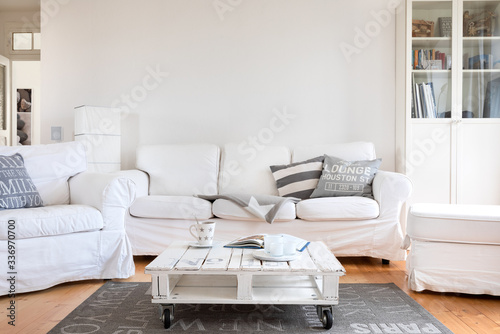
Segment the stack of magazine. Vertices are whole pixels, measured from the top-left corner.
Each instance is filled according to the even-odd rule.
[[[413,88],[413,92],[412,99],[413,101],[412,118],[437,118],[437,112],[436,101],[432,82],[428,82],[426,83],[414,83]]]
[[[228,243],[223,247],[234,248],[241,248],[260,249],[264,248],[264,238],[267,234],[255,234],[257,235],[252,235],[239,238]],[[302,252],[308,246],[310,242],[300,238],[291,235],[285,234],[280,234],[285,240],[286,243],[290,242],[295,243],[297,251]]]

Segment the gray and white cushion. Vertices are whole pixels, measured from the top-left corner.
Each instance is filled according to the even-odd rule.
[[[17,153],[10,156],[0,156],[0,210],[11,209],[37,207],[43,206],[43,202],[36,187],[26,169],[24,164],[24,160],[21,154]]]
[[[302,199],[308,199],[316,187],[322,172],[324,156],[319,156],[308,160],[285,165],[281,165],[269,166],[275,179],[279,195],[285,197],[296,197]]]
[[[352,196],[360,196],[373,198],[372,189],[372,182],[376,174],[381,163],[381,159],[354,161],[348,161],[333,156],[325,155],[323,169],[321,177],[314,192],[311,194],[310,198],[325,197]]]

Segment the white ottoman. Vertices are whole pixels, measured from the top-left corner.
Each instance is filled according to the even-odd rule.
[[[420,203],[411,206],[408,213],[407,226],[407,233],[404,247],[411,250],[406,263],[409,288],[416,291],[429,290],[440,292],[454,292],[476,294],[500,295],[500,206],[492,205],[468,205],[428,204]]]

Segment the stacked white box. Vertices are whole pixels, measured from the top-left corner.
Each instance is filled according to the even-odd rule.
[[[119,108],[100,107],[83,105],[75,108],[75,140],[83,142],[86,148],[88,167],[88,171],[103,172],[112,172],[121,170],[121,129],[120,125],[121,121],[120,112]]]

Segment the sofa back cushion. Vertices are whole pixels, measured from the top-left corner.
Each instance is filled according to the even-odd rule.
[[[358,160],[372,160],[376,159],[376,156],[374,144],[370,142],[349,142],[351,143],[328,144],[305,146],[296,147],[293,151],[292,162],[297,162],[313,158],[317,156],[328,155],[351,161]]]
[[[164,145],[145,145],[138,148],[137,153],[136,167],[141,170],[149,174],[150,179],[149,190],[150,195],[190,196],[198,194],[209,195],[213,195],[217,194],[217,181],[219,168],[220,150],[218,146],[211,144],[168,144]]]
[[[236,144],[231,143],[224,145],[221,160],[221,167],[219,179],[219,194],[225,194],[244,193],[253,194],[278,195],[277,187],[270,168],[271,165],[285,165],[290,163],[291,152],[287,147],[279,146],[263,146],[253,149]]]
[[[41,145],[0,147],[0,155],[11,155],[17,153],[22,155],[28,173],[39,192],[45,206],[61,204],[68,204],[70,200],[68,178],[86,170],[87,164],[85,149],[82,143],[74,142],[61,143]]]

